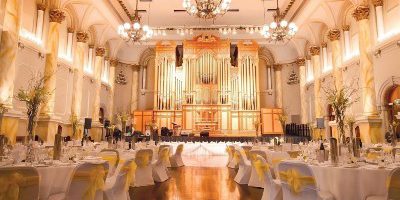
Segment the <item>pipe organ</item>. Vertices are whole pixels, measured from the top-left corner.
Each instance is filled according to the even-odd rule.
[[[176,44],[172,42],[159,42],[156,46],[156,57],[154,105],[154,116],[159,126],[173,127],[170,125],[174,122],[182,126],[182,130],[197,133],[203,130],[207,130],[212,134],[223,134],[232,135],[255,134],[255,122],[260,120],[259,72],[258,67],[259,60],[258,55],[258,45],[254,42],[247,43],[239,42],[237,46],[238,50],[237,66],[231,66],[231,44],[229,40],[224,40],[212,35],[204,34],[183,42],[183,55],[182,66],[177,66],[175,56]]]

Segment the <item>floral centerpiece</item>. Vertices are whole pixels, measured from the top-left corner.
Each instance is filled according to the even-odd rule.
[[[324,89],[326,94],[327,99],[327,103],[331,104],[335,114],[335,121],[336,121],[339,133],[339,140],[341,143],[345,143],[345,114],[347,109],[353,104],[358,101],[358,98],[354,98],[357,93],[357,89],[353,87],[343,86],[343,87],[339,89],[335,87],[333,88]]]
[[[286,133],[285,126],[288,118],[285,112],[282,112],[282,113],[278,115],[278,119],[280,122],[282,127],[283,133]]]
[[[117,120],[121,123],[122,133],[124,134],[126,130],[126,124],[129,118],[129,114],[125,112],[120,112],[118,113],[117,114]]]
[[[19,89],[19,90],[16,96],[18,100],[26,103],[28,122],[27,130],[28,134],[28,139],[32,141],[34,136],[34,132],[37,122],[37,115],[39,111],[41,105],[47,101],[52,92],[49,92],[45,87],[45,82],[48,80],[49,76],[43,76],[39,73],[30,80],[26,89]]]
[[[392,139],[391,137],[392,146],[396,146],[397,144],[397,136],[396,132],[397,128],[400,124],[396,118],[394,118],[392,122],[391,124],[390,122],[390,126],[389,124],[392,134]]]
[[[72,127],[72,134],[73,138],[77,138],[76,139],[78,138],[77,131],[78,133],[79,122],[78,118],[76,114],[71,114],[70,118],[70,122]]]

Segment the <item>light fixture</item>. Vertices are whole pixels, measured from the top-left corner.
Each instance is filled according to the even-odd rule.
[[[138,8],[138,0],[136,0],[136,6],[135,11],[133,16],[129,13],[124,4],[120,0],[119,2],[130,19],[132,21],[119,25],[118,29],[118,33],[122,39],[127,40],[125,41],[130,42],[134,43],[143,41],[148,39],[152,37],[154,33],[152,29],[147,25],[145,24],[146,25],[141,24],[141,16],[139,15]]]
[[[195,0],[195,4],[191,4],[191,0],[183,0],[182,7],[191,15],[197,16],[198,18],[207,19],[214,19],[218,16],[221,16],[225,14],[228,10],[230,6],[231,2],[231,0]]]
[[[295,23],[284,20],[285,15],[284,15],[280,13],[278,0],[277,0],[277,4],[276,9],[274,9],[276,12],[274,16],[274,21],[269,24],[265,24],[262,28],[260,33],[266,38],[270,41],[279,42],[283,42],[288,41],[294,37],[298,30],[298,28],[295,24]]]

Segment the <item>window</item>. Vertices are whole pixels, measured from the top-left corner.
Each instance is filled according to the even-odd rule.
[[[89,46],[87,58],[87,62],[84,68],[84,71],[89,74],[93,74],[93,46]]]
[[[313,66],[311,60],[308,60],[307,58],[306,63],[306,75],[307,79],[306,77],[307,82],[313,81],[314,77],[313,70]]]

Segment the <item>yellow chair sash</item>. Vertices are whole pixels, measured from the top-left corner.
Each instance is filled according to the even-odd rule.
[[[125,166],[121,171],[126,171],[127,175],[126,174],[125,186],[125,190],[128,191],[129,189],[129,187],[131,183],[134,179],[135,174],[137,167],[136,163],[132,161],[129,165]]]
[[[160,158],[158,159],[162,159],[161,160],[164,164],[168,162],[169,158],[169,149],[167,148],[163,148],[160,153]]]
[[[249,154],[249,159],[252,163],[257,160],[257,155],[259,154],[251,152]]]
[[[136,156],[136,160],[140,161],[137,163],[136,163],[139,168],[141,168],[146,166],[149,164],[150,154],[148,152],[144,152],[146,153],[138,154]]]
[[[258,160],[253,161],[253,165],[255,169],[260,181],[262,181],[264,178],[265,172],[268,170],[270,170],[269,165],[265,163],[264,165],[263,162],[261,160],[257,159]]]
[[[23,180],[23,176],[21,174],[17,173],[12,173],[14,174],[11,174],[3,176],[0,177],[0,200],[17,200],[19,196],[20,184]]]
[[[315,179],[311,176],[302,176],[299,171],[298,171],[294,169],[290,169],[288,170],[279,172],[280,176],[280,179],[288,184],[291,191],[295,193],[295,194],[299,193],[302,189],[303,188],[308,185],[315,185]]]
[[[103,166],[97,166],[87,172],[78,172],[74,175],[74,179],[79,179],[81,178],[88,181],[89,182],[88,187],[85,192],[83,198],[85,200],[94,200],[97,190],[102,190],[104,186],[104,178],[106,174],[106,171]]]
[[[241,162],[240,161],[240,155],[238,154],[241,154],[237,152],[237,151],[235,151],[234,156],[234,161],[237,163]]]
[[[185,146],[181,145],[178,145],[176,152],[176,153],[180,153],[179,154],[183,152],[183,147]]]
[[[113,156],[106,156],[105,155],[101,156],[102,158],[102,160],[108,161],[110,165],[111,166],[116,167],[117,163],[117,159],[118,161],[117,157]]]

